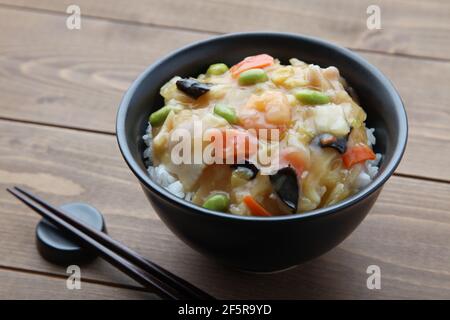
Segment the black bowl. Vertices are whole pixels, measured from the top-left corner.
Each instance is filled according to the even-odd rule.
[[[407,117],[400,97],[390,82],[380,71],[353,52],[325,41],[295,34],[262,32],[232,34],[216,37],[187,46],[161,59],[146,69],[127,91],[121,103],[117,118],[117,137],[120,149],[128,165],[139,180],[146,195],[160,217],[173,232],[194,249],[226,265],[250,271],[267,272],[285,269],[321,255],[339,244],[359,225],[373,205],[383,185],[398,165],[405,149],[407,140]],[[163,106],[163,100],[159,93],[160,87],[175,75],[186,77],[203,73],[211,63],[222,62],[232,65],[244,57],[266,52],[286,64],[291,57],[322,66],[336,66],[360,97],[361,104],[368,114],[368,127],[376,128],[376,151],[384,154],[378,176],[360,192],[335,205],[303,214],[272,217],[246,217],[211,211],[197,206],[175,196],[148,178],[142,155],[144,148],[142,139],[150,113]]]

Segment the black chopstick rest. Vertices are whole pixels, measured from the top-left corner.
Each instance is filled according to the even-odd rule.
[[[86,263],[92,260],[96,257],[95,253],[79,244],[77,240],[49,222],[44,218],[36,225],[36,242],[37,248],[42,257],[48,261],[57,264],[66,266],[74,264],[81,264]],[[106,232],[105,222],[102,214],[95,208],[85,203],[70,203],[59,207],[69,215],[82,221],[99,231]]]

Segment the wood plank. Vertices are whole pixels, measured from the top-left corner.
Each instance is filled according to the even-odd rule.
[[[172,30],[164,30],[140,26],[131,26],[85,18],[82,31],[67,31],[63,17],[51,15],[6,9],[0,9],[0,32],[4,34],[0,43],[0,71],[4,74],[0,79],[0,117],[109,132],[114,132],[116,109],[124,92],[133,79],[149,64],[159,57],[184,44],[207,37],[196,33]],[[450,91],[444,87],[450,82],[450,62],[428,61],[375,54],[364,54],[365,58],[377,66],[391,78],[403,97],[408,111],[410,127],[410,138],[406,155],[398,171],[405,174],[450,180],[450,168],[447,160],[450,156],[450,115],[449,111]]]
[[[122,96],[130,84],[148,64],[177,47],[199,39],[198,35],[190,33],[162,32],[158,29],[138,28],[108,22],[93,20],[86,21],[82,31],[69,31],[65,26],[65,17],[6,9],[0,9],[0,29],[2,34],[0,44],[0,69],[2,73],[0,80],[1,93],[0,116],[12,118],[101,131],[114,132],[116,111]]]
[[[23,272],[17,272],[9,270],[0,269],[0,298],[7,300],[27,299],[38,300],[68,300],[73,299],[78,300],[82,299],[95,300],[107,300],[112,299],[116,300],[137,299],[156,299],[155,295],[150,293],[122,288],[107,286],[99,284],[86,282],[81,277],[81,288],[71,290],[67,289],[66,282],[66,278],[60,277],[51,277]]]
[[[315,260],[283,273],[268,275],[258,275],[243,273],[223,267],[193,251],[174,236],[159,220],[140,189],[137,181],[128,170],[119,153],[113,136],[4,121],[0,121],[0,190],[18,183],[57,205],[73,201],[85,201],[97,207],[104,213],[110,234],[142,254],[218,297],[243,299],[256,298],[280,299],[321,298],[374,298],[450,298],[450,249],[448,245],[450,237],[450,184],[395,177],[390,179],[372,211],[359,228],[336,249]],[[45,262],[36,252],[34,241],[34,229],[38,216],[5,192],[0,191],[0,265],[49,272],[65,276],[65,269]],[[135,284],[100,260],[81,268],[85,279],[94,279],[127,285]],[[374,264],[380,266],[382,274],[382,289],[373,291],[366,289],[366,267]]]
[[[311,1],[287,0],[282,1],[262,0],[248,0],[244,2],[239,0],[216,1],[202,0],[182,1],[139,0],[131,2],[124,0],[111,2],[106,0],[100,1],[79,0],[75,3],[81,7],[82,14],[131,22],[224,33],[260,30],[268,30],[301,33],[324,38],[352,48],[374,50],[384,52],[450,59],[450,39],[448,35],[450,28],[448,21],[450,13],[450,3],[444,0],[426,1],[400,1],[380,0],[375,3],[381,11],[381,30],[368,30],[367,25],[367,8],[375,2],[368,0],[342,0],[338,1],[322,0]],[[17,0],[1,0],[0,3],[29,8],[36,8],[65,13],[67,7],[74,2],[70,0],[43,0],[39,1]]]

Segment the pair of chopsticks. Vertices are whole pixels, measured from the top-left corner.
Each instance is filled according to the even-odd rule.
[[[16,197],[33,210],[53,224],[68,233],[72,235],[84,245],[94,251],[105,260],[115,267],[120,270],[145,287],[165,299],[178,300],[184,299],[207,300],[211,300],[215,298],[181,278],[175,275],[154,263],[148,260],[107,235],[94,229],[80,221],[70,216],[63,211],[53,206],[36,196],[18,187],[12,189],[8,188],[6,190]]]

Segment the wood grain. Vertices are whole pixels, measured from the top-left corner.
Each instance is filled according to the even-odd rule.
[[[180,0],[165,1],[155,0],[137,0],[132,2],[125,0],[111,2],[106,0],[97,1],[79,0],[75,3],[80,6],[82,14],[86,15],[136,23],[224,33],[260,30],[268,30],[300,33],[321,37],[348,47],[386,52],[450,59],[450,26],[448,19],[450,12],[450,3],[446,1],[402,1],[380,0],[374,2],[370,0],[340,0],[336,1],[324,0],[307,1],[291,0],[278,1],[268,0],[229,0],[225,1],[195,0],[188,1]],[[0,3],[29,8],[36,8],[65,13],[66,9],[74,1],[68,0],[42,0],[38,1],[20,0],[1,0]],[[381,12],[381,30],[371,30],[367,29],[367,7],[374,4],[378,5]]]
[[[124,92],[133,79],[149,64],[159,57],[184,44],[207,37],[197,33],[175,30],[162,30],[149,27],[125,25],[85,18],[82,31],[70,31],[65,28],[64,17],[46,14],[5,9],[0,9],[0,32],[4,34],[0,47],[0,84],[2,96],[0,103],[0,117],[105,132],[114,132],[116,110]],[[450,181],[450,167],[447,160],[450,156],[450,139],[448,133],[450,129],[450,91],[445,88],[450,81],[450,62],[427,61],[410,58],[367,53],[363,56],[377,66],[391,78],[403,97],[409,115],[410,137],[407,151],[398,172],[409,175],[441,179]],[[53,37],[47,36],[50,31]]]
[[[73,299],[77,300],[81,299],[98,300],[121,299],[119,300],[134,299],[156,299],[155,295],[150,293],[102,285],[83,281],[83,273],[81,280],[81,288],[72,290],[67,289],[66,284],[66,278],[62,277],[51,277],[23,272],[18,272],[0,269],[0,298],[8,300],[22,299],[43,300],[68,300]]]
[[[40,258],[34,246],[34,228],[38,219],[36,215],[3,190],[8,186],[18,184],[27,188],[58,205],[72,201],[85,201],[95,206],[104,213],[110,234],[142,254],[220,298],[254,299],[263,298],[275,299],[326,298],[356,299],[401,298],[450,298],[450,292],[450,214],[448,210],[450,203],[450,184],[395,177],[390,179],[372,211],[358,229],[338,247],[318,259],[286,272],[272,275],[256,275],[243,273],[220,266],[190,249],[174,236],[159,220],[140,189],[137,181],[128,170],[119,153],[114,136],[4,121],[0,121],[0,222],[0,265],[65,275],[65,269],[49,264]],[[135,284],[100,260],[81,268],[85,279],[99,280],[128,286]],[[374,264],[380,266],[382,274],[382,289],[371,291],[366,288],[367,267]],[[27,293],[18,288],[18,295]]]
[[[122,96],[130,84],[148,64],[177,47],[199,39],[198,35],[193,33],[161,32],[157,29],[139,28],[102,21],[87,20],[81,31],[69,31],[65,25],[65,17],[46,14],[40,14],[0,8],[0,32],[3,33],[0,48],[0,83],[2,94],[0,109],[0,116],[17,119],[114,133],[116,110]]]
[[[268,1],[217,1],[195,0],[189,2],[145,0],[108,2],[79,0],[83,15],[81,31],[68,31],[65,26],[65,10],[70,1],[53,1],[0,0],[0,118],[15,120],[0,122],[0,298],[98,299],[131,298],[147,299],[155,296],[128,288],[137,285],[101,260],[82,266],[83,291],[65,290],[65,269],[46,262],[36,253],[33,230],[39,218],[4,191],[5,187],[17,184],[28,188],[56,204],[83,200],[95,205],[105,214],[110,235],[220,298],[255,299],[343,298],[347,299],[450,298],[450,196],[450,184],[402,177],[392,177],[369,215],[357,230],[338,247],[318,259],[286,272],[272,275],[253,275],[227,269],[194,252],[179,240],[162,224],[120,156],[113,135],[116,109],[123,93],[135,77],[151,62],[174,49],[216,33],[264,29],[297,32],[318,36],[358,50],[392,79],[406,103],[410,125],[409,143],[405,157],[397,172],[402,175],[450,181],[448,161],[450,154],[450,95],[447,87],[450,82],[449,23],[450,3],[442,1],[376,1],[382,11],[382,31],[369,31],[366,27],[366,8],[372,1]],[[379,265],[382,273],[382,290],[366,289],[366,268],[370,265]],[[30,122],[92,131],[86,132],[20,123]]]

